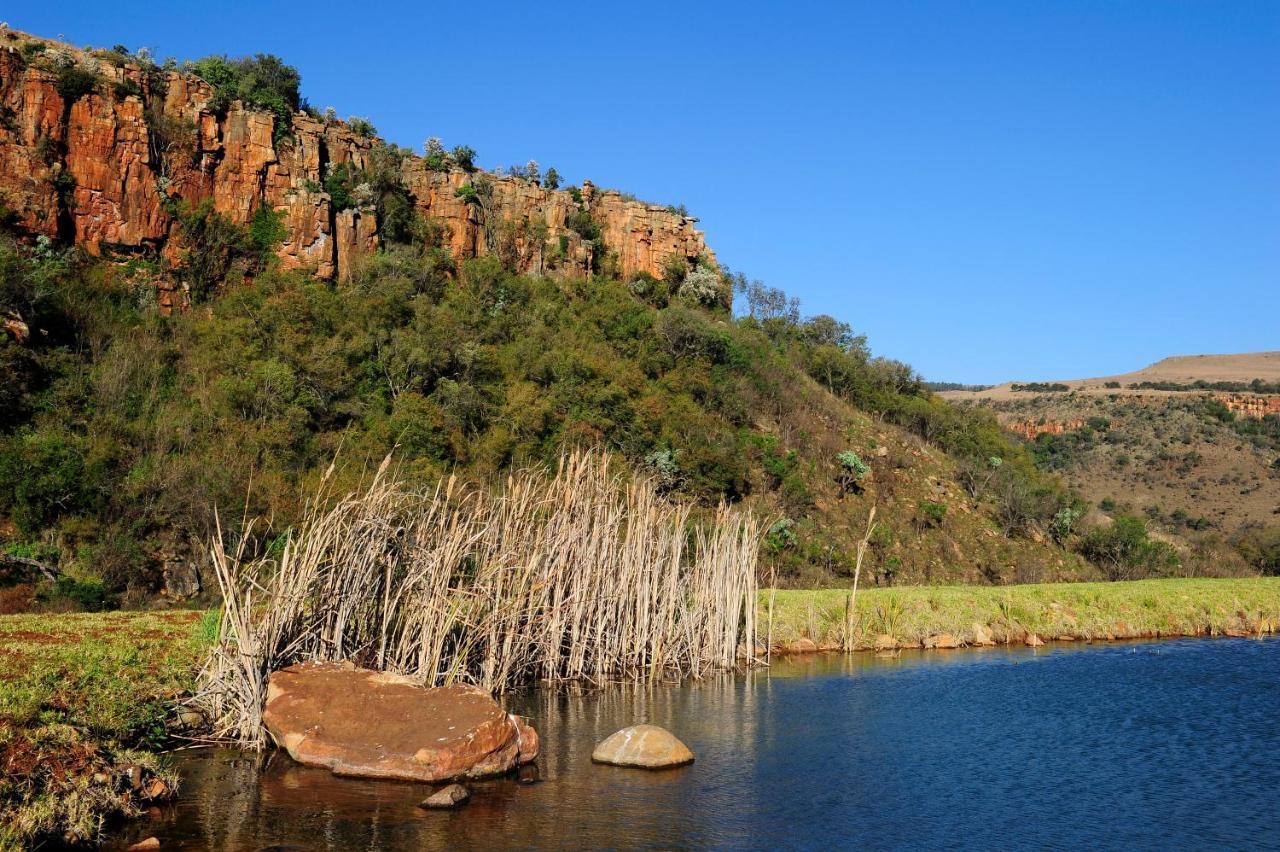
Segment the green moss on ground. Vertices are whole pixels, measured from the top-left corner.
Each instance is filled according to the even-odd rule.
[[[1280,577],[1233,579],[1165,579],[1128,582],[1049,584],[994,587],[909,587],[858,590],[854,648],[870,648],[879,634],[893,636],[901,646],[918,646],[927,638],[947,633],[966,644],[974,643],[978,626],[988,629],[996,642],[1021,642],[1029,632],[1046,639],[1094,640],[1166,636],[1229,635],[1272,633],[1280,623]],[[806,638],[821,647],[840,646],[844,640],[847,590],[778,590],[774,599],[773,642],[779,648]],[[760,593],[760,622],[762,632],[767,629],[770,592]]]
[[[0,616],[0,849],[25,848],[43,838],[93,842],[109,818],[137,814],[149,801],[168,797],[176,787],[176,777],[153,752],[169,740],[176,723],[175,700],[191,691],[198,661],[209,641],[209,619],[195,610],[155,613],[32,614]]]

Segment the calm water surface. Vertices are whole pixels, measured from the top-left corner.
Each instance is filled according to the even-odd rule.
[[[771,670],[684,686],[618,690],[589,695],[541,694],[510,700],[511,709],[531,715],[544,741],[540,784],[522,785],[510,780],[475,783],[471,803],[458,812],[423,812],[414,806],[432,789],[425,785],[340,779],[277,755],[267,759],[224,750],[189,751],[180,757],[185,785],[180,801],[127,828],[116,848],[155,834],[167,849],[305,849],[686,848],[690,847],[918,849],[955,848],[1280,849],[1280,640],[1216,640],[915,654],[892,659],[831,655],[777,664]],[[589,755],[595,743],[617,729],[643,720],[670,728],[698,755],[693,766],[657,773],[592,765]]]

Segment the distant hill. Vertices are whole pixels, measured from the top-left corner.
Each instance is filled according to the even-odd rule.
[[[1045,381],[1013,381],[977,390],[947,388],[942,390],[942,397],[955,400],[974,399],[1011,399],[1031,393],[1079,391],[1093,393],[1125,392],[1145,389],[1129,387],[1143,384],[1192,386],[1199,382],[1210,384],[1227,383],[1245,386],[1257,381],[1267,385],[1280,385],[1280,351],[1211,355],[1185,355],[1168,357],[1140,370],[1102,377]],[[1190,387],[1185,390],[1198,392],[1203,389]],[[1244,391],[1245,387],[1228,389]]]
[[[1057,473],[1094,506],[1096,523],[1123,515],[1138,515],[1187,556],[1195,555],[1212,570],[1235,570],[1246,564],[1265,570],[1280,570],[1280,351],[1226,355],[1174,356],[1133,372],[1089,379],[1008,383],[975,392],[952,390],[940,394],[958,405],[992,410],[1001,424],[1025,440],[1043,471]]]

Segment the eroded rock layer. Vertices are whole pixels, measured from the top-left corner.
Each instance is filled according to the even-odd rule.
[[[213,209],[244,226],[263,205],[282,214],[285,235],[275,251],[286,268],[308,268],[323,278],[344,274],[358,257],[379,245],[381,225],[373,206],[337,210],[322,186],[327,169],[343,163],[363,170],[377,141],[357,134],[343,122],[319,120],[304,112],[293,114],[290,128],[278,129],[276,115],[235,102],[221,109],[209,84],[184,72],[104,61],[95,55],[7,30],[0,32],[0,204],[12,224],[29,235],[64,239],[95,253],[106,251],[150,252],[174,262],[181,254],[171,200],[195,204],[210,198]],[[458,196],[459,188],[480,178],[459,168],[433,172],[420,157],[408,156],[402,160],[402,179],[418,212],[441,227],[444,242],[457,259],[500,252],[521,271],[586,276],[602,258],[570,223],[570,218],[585,208],[598,225],[611,267],[625,278],[644,271],[659,277],[669,255],[693,259],[711,255],[693,218],[583,184],[581,200],[521,178],[484,174],[491,191],[481,204]],[[99,80],[89,92],[62,97],[49,57],[89,68]]]

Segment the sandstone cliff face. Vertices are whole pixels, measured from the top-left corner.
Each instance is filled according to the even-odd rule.
[[[362,170],[376,142],[353,133],[346,125],[295,113],[288,133],[276,133],[276,115],[234,103],[223,111],[213,110],[214,90],[203,81],[183,73],[112,64],[66,46],[5,30],[0,33],[0,203],[25,233],[69,240],[96,254],[105,250],[154,253],[172,262],[181,258],[180,240],[166,198],[196,203],[210,199],[215,210],[244,225],[263,204],[283,214],[286,237],[275,251],[285,268],[307,268],[324,278],[348,273],[357,257],[378,247],[381,227],[373,208],[336,210],[321,186],[327,168],[344,162]],[[491,191],[483,206],[457,197],[458,188],[479,178],[459,170],[429,171],[420,157],[403,160],[402,178],[419,212],[442,225],[447,245],[457,259],[500,252],[521,271],[585,276],[594,271],[591,248],[567,223],[572,214],[587,208],[599,225],[614,268],[624,277],[646,272],[659,277],[667,256],[711,257],[693,218],[584,186],[582,205],[564,191],[553,191],[522,179],[486,174]],[[22,47],[35,42],[46,45],[41,57],[57,53],[95,72],[101,81],[92,91],[67,102],[58,92],[56,75],[25,58]]]
[[[1224,404],[1229,411],[1248,417],[1259,419],[1273,415],[1280,415],[1280,395],[1232,394],[1215,394],[1215,398]]]
[[[1044,420],[1019,420],[1006,423],[1006,428],[1030,441],[1035,441],[1041,434],[1059,435],[1079,430],[1085,426],[1085,421],[1081,419],[1064,421]]]

